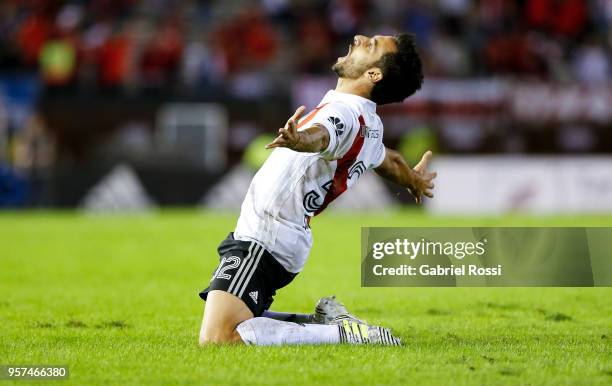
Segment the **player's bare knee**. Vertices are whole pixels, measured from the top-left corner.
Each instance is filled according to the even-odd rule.
[[[199,343],[201,346],[212,345],[230,344],[238,342],[235,337],[234,333],[220,333],[216,334],[212,334],[200,336]]]
[[[213,344],[217,345],[222,344],[227,344],[238,343],[242,341],[238,333],[235,328],[227,329],[229,328],[216,328],[212,329],[207,329],[202,332],[199,338],[199,344],[202,346]]]

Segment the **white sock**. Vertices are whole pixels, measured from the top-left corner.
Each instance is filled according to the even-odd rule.
[[[257,345],[261,346],[274,345],[309,344],[337,344],[341,342],[340,331],[340,326],[336,325],[303,324],[281,321],[263,317],[257,317],[244,321],[237,326],[237,331],[246,345]]]

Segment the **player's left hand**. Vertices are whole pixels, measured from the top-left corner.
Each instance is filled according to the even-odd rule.
[[[300,140],[299,134],[297,130],[297,122],[305,110],[305,106],[300,106],[295,112],[292,117],[288,120],[284,127],[279,129],[278,132],[279,135],[271,143],[266,145],[265,148],[268,149],[279,147],[285,147],[293,149],[297,146]]]
[[[415,180],[412,185],[408,190],[415,198],[415,200],[418,204],[422,203],[422,197],[425,196],[433,199],[433,195],[432,191],[434,187],[432,180],[437,176],[437,172],[428,172],[427,169],[428,164],[432,157],[432,151],[426,151],[420,161],[413,169],[415,173]]]

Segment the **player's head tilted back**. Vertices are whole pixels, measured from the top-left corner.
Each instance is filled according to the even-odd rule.
[[[378,105],[399,102],[410,96],[420,89],[423,81],[423,77],[421,61],[417,51],[413,34],[401,33],[394,36],[385,36],[377,35],[373,37],[368,37],[360,35],[355,36],[346,56],[338,58],[337,62],[332,66],[332,70],[339,76],[340,80],[349,80],[353,82],[358,82],[365,92],[369,89],[369,98]]]

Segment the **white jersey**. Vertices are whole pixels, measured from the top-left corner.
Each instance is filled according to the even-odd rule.
[[[356,95],[330,90],[315,109],[299,121],[298,130],[303,130],[316,123],[325,127],[329,133],[329,146],[321,153],[303,153],[284,148],[276,148],[253,178],[244,201],[234,234],[235,239],[254,240],[260,243],[290,272],[296,273],[302,270],[312,245],[310,218],[319,214],[336,198],[354,184],[367,169],[378,167],[385,158],[385,148],[382,142],[384,126],[376,113],[376,104],[370,100]]]

